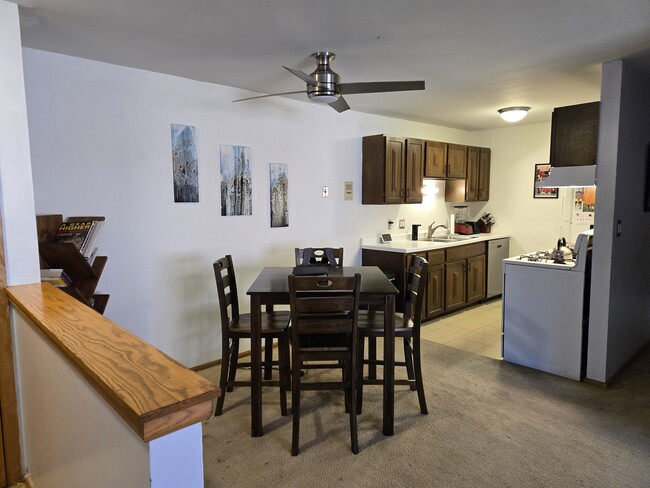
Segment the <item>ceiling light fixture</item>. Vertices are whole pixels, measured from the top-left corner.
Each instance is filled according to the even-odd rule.
[[[515,107],[510,107],[499,109],[498,111],[502,119],[508,122],[516,122],[522,120],[527,114],[531,107],[520,106]]]

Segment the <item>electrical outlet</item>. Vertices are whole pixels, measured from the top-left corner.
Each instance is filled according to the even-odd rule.
[[[324,198],[328,198],[329,195],[328,190],[328,186],[323,186],[322,189],[322,197]]]
[[[399,229],[404,229],[405,227],[405,219],[400,219],[399,222]]]
[[[588,224],[593,223],[593,214],[582,212],[576,212],[574,222],[577,224]]]
[[[344,184],[344,200],[348,201],[353,199],[353,182],[351,181],[345,181]]]

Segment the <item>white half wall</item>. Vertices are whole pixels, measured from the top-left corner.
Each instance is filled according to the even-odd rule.
[[[16,341],[22,345],[17,360],[17,370],[20,371],[22,415],[21,435],[24,440],[24,468],[31,476],[33,485],[38,488],[52,487],[139,488],[150,486],[150,468],[149,447],[79,373],[42,332],[14,308],[11,315]]]

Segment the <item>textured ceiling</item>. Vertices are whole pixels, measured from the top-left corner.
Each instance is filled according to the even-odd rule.
[[[23,46],[246,89],[242,96],[304,89],[305,84],[282,68],[282,64],[312,72],[311,52],[327,50],[338,54],[332,66],[345,82],[368,81],[426,80],[426,91],[345,96],[352,110],[472,130],[501,127],[508,125],[497,117],[497,108],[522,104],[533,107],[523,123],[547,122],[554,107],[599,100],[601,63],[620,58],[632,58],[645,70],[650,66],[650,0],[400,0],[157,0],[15,0],[20,5]],[[268,99],[243,102],[263,106]],[[310,104],[304,94],[290,96]]]

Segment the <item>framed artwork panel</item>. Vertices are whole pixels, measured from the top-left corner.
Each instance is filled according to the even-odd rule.
[[[558,198],[559,192],[559,188],[555,187],[543,188],[537,188],[533,185],[533,198]],[[548,176],[551,166],[550,164],[540,163],[542,164],[535,164],[534,185],[535,183],[544,179]]]

